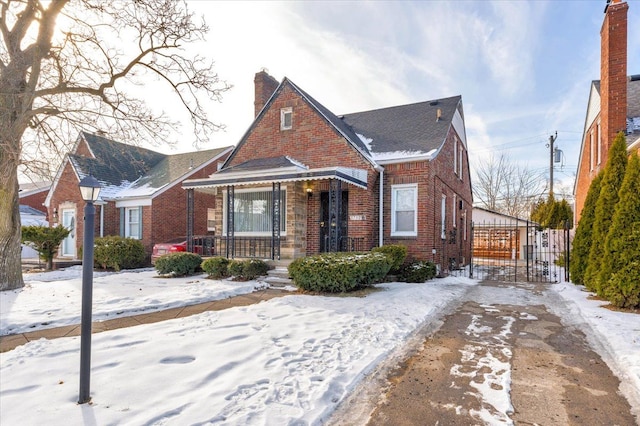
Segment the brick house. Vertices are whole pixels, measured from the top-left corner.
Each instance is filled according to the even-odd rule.
[[[287,78],[279,82],[262,70],[255,75],[255,119],[221,168],[206,178],[186,180],[183,185],[187,192],[210,193],[217,197],[214,221],[220,230],[215,241],[217,252],[228,257],[259,257],[275,259],[291,259],[324,252],[368,250],[382,244],[404,244],[413,258],[435,261],[447,269],[450,264],[465,264],[469,260],[471,245],[470,225],[472,199],[463,108],[460,96],[337,116]]]
[[[38,182],[24,183],[19,184],[19,204],[21,205],[28,206],[41,212],[46,213],[46,209],[44,206],[44,202],[51,186],[51,182],[43,181]]]
[[[71,153],[67,154],[59,169],[44,203],[53,226],[59,223],[72,229],[71,235],[64,240],[57,256],[63,259],[77,259],[83,240],[83,220],[84,204],[79,189],[79,181],[87,175],[93,175],[102,185],[99,199],[96,203],[96,236],[118,235],[141,240],[149,256],[154,243],[161,242],[185,235],[186,224],[184,212],[187,203],[184,191],[181,187],[182,180],[209,176],[231,152],[231,147],[172,155],[168,155],[110,140],[103,136],[81,131]],[[215,198],[207,194],[200,194],[193,202],[199,217],[204,219],[193,225],[195,231],[202,234],[209,232],[207,216],[215,207]]]
[[[595,177],[606,164],[610,147],[618,132],[625,132],[629,151],[636,149],[640,146],[640,75],[627,76],[627,19],[628,3],[621,0],[612,0],[605,9],[605,16],[601,31],[601,56],[600,79],[592,82],[589,96],[576,178],[574,186],[575,204],[575,225],[579,221],[589,187]]]

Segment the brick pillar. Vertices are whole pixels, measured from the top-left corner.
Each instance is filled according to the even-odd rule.
[[[601,100],[601,122],[603,147],[602,152],[602,164],[606,163],[610,146],[617,133],[626,129],[627,95],[627,17],[628,5],[625,1],[617,0],[612,0],[605,10],[605,16],[601,32],[601,84],[600,88]]]

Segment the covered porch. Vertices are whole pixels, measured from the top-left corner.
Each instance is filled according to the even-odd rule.
[[[283,157],[251,160],[220,171],[205,179],[188,180],[182,183],[187,195],[187,250],[207,256],[223,256],[229,258],[291,259],[324,252],[355,251],[369,250],[372,246],[371,238],[367,238],[368,232],[357,225],[350,230],[349,220],[366,220],[365,215],[350,215],[349,202],[358,194],[367,193],[367,170],[338,167],[311,169],[288,157]],[[216,195],[216,207],[207,219],[212,225],[213,235],[193,236],[194,221],[203,219],[194,217],[195,190]]]

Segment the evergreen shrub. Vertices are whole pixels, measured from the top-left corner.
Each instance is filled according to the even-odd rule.
[[[588,260],[592,239],[593,227],[595,220],[595,210],[596,204],[600,191],[603,172],[600,172],[592,182],[589,188],[581,214],[581,218],[578,223],[572,245],[570,260],[570,277],[572,282],[577,285],[583,285],[585,272],[587,268]]]
[[[636,260],[626,265],[620,270],[612,275],[607,284],[605,291],[605,297],[615,306],[622,308],[636,309],[640,307],[640,261]]]
[[[94,267],[104,269],[111,269],[117,271],[124,269],[133,269],[146,266],[147,262],[147,258],[144,246],[141,241],[134,239],[117,236],[97,237],[94,243]]]
[[[398,245],[385,245],[380,247],[376,247],[371,250],[373,252],[379,252],[385,254],[388,258],[390,262],[391,266],[389,273],[394,274],[398,274],[407,256],[407,246],[396,244]]]
[[[411,283],[422,283],[434,278],[438,272],[436,266],[433,262],[427,261],[414,261],[405,265],[404,265],[399,275],[399,281]]]
[[[249,259],[247,260],[231,260],[228,266],[228,271],[229,275],[234,277],[235,280],[244,281],[252,280],[267,274],[269,267],[263,260],[257,259]]]
[[[217,256],[219,257],[212,257],[204,260],[201,265],[202,270],[207,273],[209,278],[220,279],[229,277],[229,273],[228,268],[230,262],[228,258]]]
[[[391,263],[387,255],[377,252],[370,252],[366,253],[328,253],[296,259],[290,264],[288,269],[290,277],[298,288],[309,291],[336,293],[352,291],[369,286],[382,280],[390,270]]]
[[[69,234],[70,230],[61,225],[53,227],[34,225],[21,227],[21,242],[26,244],[38,251],[39,257],[46,262],[46,269],[51,270],[53,266],[53,260],[61,243]]]
[[[155,263],[155,268],[160,275],[185,276],[194,274],[200,266],[202,262],[202,259],[200,255],[194,253],[184,252],[177,252],[164,255],[157,259]]]

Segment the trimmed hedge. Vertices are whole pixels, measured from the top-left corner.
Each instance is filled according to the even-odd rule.
[[[234,277],[235,280],[244,281],[252,280],[267,274],[269,267],[263,260],[257,259],[250,259],[246,260],[232,260],[228,265],[228,274]]]
[[[207,273],[209,278],[220,279],[229,277],[229,273],[228,268],[230,262],[228,258],[222,257],[213,257],[204,260],[201,265],[201,267],[205,273]]]
[[[426,261],[415,261],[404,266],[400,272],[399,277],[400,281],[411,283],[423,283],[435,277],[437,273],[436,265],[432,262]]]
[[[310,291],[336,293],[352,291],[369,286],[382,280],[390,270],[391,264],[387,255],[376,252],[366,253],[328,253],[296,259],[288,267],[289,274],[296,286],[304,290]]]
[[[202,262],[201,256],[197,254],[186,252],[180,252],[176,253],[173,253],[162,256],[155,261],[155,268],[160,275],[184,276],[186,275],[193,275],[200,266]]]
[[[134,269],[146,266],[147,262],[145,249],[141,241],[139,240],[117,236],[108,236],[95,239],[94,250],[94,267],[104,269],[112,269],[116,271],[123,269]]]
[[[385,254],[389,259],[391,266],[389,273],[394,274],[399,273],[402,266],[407,256],[407,247],[403,245],[385,245],[380,247],[376,247],[371,250],[373,252],[379,252]]]

